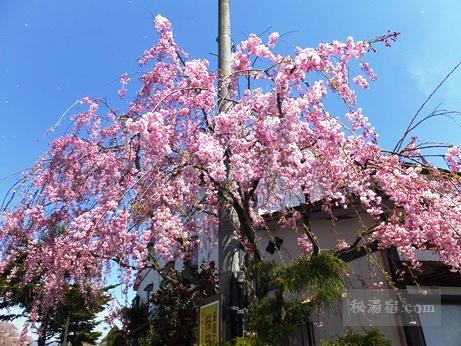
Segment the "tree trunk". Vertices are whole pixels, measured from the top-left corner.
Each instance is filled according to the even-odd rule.
[[[46,336],[48,325],[48,314],[46,314],[43,318],[39,329],[38,334],[37,346],[46,346]]]
[[[69,329],[70,321],[70,317],[67,317],[66,319],[64,333],[63,337],[62,346],[67,346],[67,341]]]

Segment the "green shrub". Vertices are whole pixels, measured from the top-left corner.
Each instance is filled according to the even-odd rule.
[[[367,333],[363,335],[359,334],[356,330],[351,329],[347,331],[345,335],[335,340],[330,341],[322,340],[321,346],[392,346],[391,342],[385,338],[381,332],[375,328],[370,328]]]

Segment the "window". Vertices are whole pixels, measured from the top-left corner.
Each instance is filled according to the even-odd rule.
[[[426,346],[437,346],[441,345],[448,346],[456,346],[460,345],[461,335],[460,320],[461,322],[461,296],[442,296],[441,321],[440,326],[426,326],[423,315],[420,315],[421,319],[422,330],[426,344]]]

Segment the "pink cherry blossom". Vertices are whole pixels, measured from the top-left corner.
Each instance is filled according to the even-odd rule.
[[[275,43],[279,40],[280,36],[281,35],[277,32],[274,32],[270,34],[268,40],[268,44],[267,44],[269,48],[273,48],[275,47]]]
[[[303,252],[306,253],[306,254],[311,252],[313,247],[307,236],[307,235],[304,234],[297,238],[297,241],[298,245]]]
[[[19,182],[13,205],[3,212],[0,227],[0,270],[26,254],[24,285],[37,277],[43,284],[43,292],[37,297],[32,320],[61,299],[65,283],[102,288],[115,263],[124,269],[122,279],[126,289],[134,280],[133,271],[153,264],[147,259],[160,256],[167,260],[189,255],[196,236],[205,244],[217,233],[219,200],[237,212],[236,237],[248,252],[258,253],[256,234],[269,228],[269,222],[259,211],[277,211],[281,221],[288,219],[292,227],[304,222],[302,213],[293,209],[318,205],[334,220],[333,209],[357,206],[366,212],[374,227],[366,236],[366,241],[378,241],[382,249],[394,245],[417,265],[415,249],[432,249],[444,263],[458,270],[461,265],[461,200],[458,178],[427,163],[409,165],[400,158],[398,153],[386,154],[379,145],[376,132],[357,104],[354,81],[362,87],[369,87],[363,76],[351,75],[348,65],[359,65],[371,81],[377,77],[364,60],[371,43],[349,39],[344,42],[323,43],[314,48],[296,48],[290,56],[275,52],[276,33],[271,34],[267,42],[254,34],[236,46],[232,59],[231,91],[227,101],[230,105],[225,112],[219,112],[218,77],[206,60],[191,59],[176,45],[170,21],[158,15],[154,23],[159,37],[154,46],[144,52],[139,61],[146,70],[140,78],[140,88],[123,113],[115,114],[103,100],[85,98],[80,101],[83,111],[73,116],[70,130],[52,142],[47,152]],[[445,158],[451,170],[459,171],[459,148],[452,147]],[[303,252],[314,251],[312,239],[304,234],[297,239]],[[387,44],[396,37],[393,33],[372,41]],[[121,79],[122,91],[129,81],[125,73]],[[330,99],[345,107],[329,108]],[[259,68],[250,66],[257,57]],[[340,243],[340,250],[348,245]]]

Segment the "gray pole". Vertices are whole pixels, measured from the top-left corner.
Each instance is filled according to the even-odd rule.
[[[231,284],[233,268],[233,260],[237,257],[239,249],[239,245],[237,241],[233,239],[234,225],[232,221],[233,212],[231,206],[226,206],[225,200],[221,199],[219,209],[218,252],[219,289],[221,300],[221,339],[222,343],[230,340],[235,336],[231,328],[231,312],[230,308],[232,297],[236,292],[231,292]],[[228,101],[231,70],[231,41],[229,0],[218,0],[219,11],[218,14],[218,27],[219,90],[219,96],[218,100],[219,108],[219,112],[228,112],[231,103]],[[231,178],[231,172],[227,165],[227,178],[229,182]]]
[[[226,112],[229,107],[229,103],[226,99],[229,93],[229,77],[231,73],[231,43],[230,20],[230,15],[229,0],[218,0],[219,4],[218,15],[218,55],[219,63],[218,67],[219,71],[219,91],[220,95],[219,100],[219,112]]]

